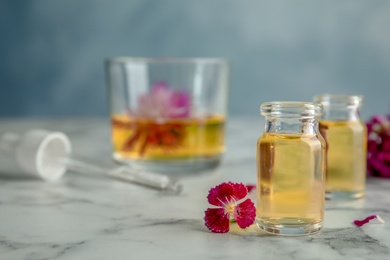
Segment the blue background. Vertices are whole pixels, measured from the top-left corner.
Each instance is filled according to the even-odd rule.
[[[108,114],[103,60],[111,56],[182,57],[227,57],[232,64],[229,113],[235,115],[257,115],[260,103],[267,101],[284,100],[311,100],[313,95],[324,93],[361,94],[367,98],[363,113],[364,119],[375,113],[386,113],[390,111],[390,1],[370,0],[283,1],[235,0],[118,0],[106,1],[102,0],[4,1],[0,2],[0,116],[103,116]]]

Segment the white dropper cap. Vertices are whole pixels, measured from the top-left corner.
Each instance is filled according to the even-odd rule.
[[[31,176],[37,177],[47,181],[53,181],[59,179],[66,171],[66,166],[62,159],[63,158],[67,158],[71,151],[71,143],[65,134],[58,132],[54,132],[38,129],[30,130],[21,136],[14,133],[5,133],[0,138],[0,151],[14,158],[14,159],[23,172]]]

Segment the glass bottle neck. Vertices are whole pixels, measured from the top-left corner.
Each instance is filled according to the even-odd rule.
[[[314,135],[318,133],[318,117],[300,118],[284,118],[280,117],[266,116],[265,121],[265,125],[264,132],[268,133],[283,134],[310,135]]]
[[[360,121],[360,111],[358,107],[348,108],[332,108],[324,106],[324,114],[321,119],[323,120],[340,121]]]

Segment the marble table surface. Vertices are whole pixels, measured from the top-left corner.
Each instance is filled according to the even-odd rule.
[[[253,227],[246,231],[241,231],[234,228],[227,234],[215,234],[208,231],[203,222],[204,210],[209,206],[206,199],[207,193],[210,188],[224,181],[255,183],[255,143],[263,128],[260,118],[231,118],[228,123],[227,138],[227,151],[222,164],[217,170],[197,175],[183,175],[181,181],[184,187],[182,194],[177,196],[167,195],[157,191],[95,175],[82,175],[69,172],[59,182],[51,183],[35,180],[4,177],[0,177],[0,259],[197,259],[385,259],[390,259],[390,180],[369,178],[367,185],[367,194],[364,200],[352,203],[336,204],[327,203],[326,207],[324,228],[319,234],[302,237],[281,237],[264,234]],[[62,131],[70,136],[75,154],[103,162],[111,162],[108,120],[102,119],[35,119],[23,120],[1,119],[0,124],[0,133],[7,131],[22,132],[30,128],[41,128]],[[359,229],[351,224],[354,219],[360,219],[372,214],[378,214],[388,223],[382,224],[371,223]]]

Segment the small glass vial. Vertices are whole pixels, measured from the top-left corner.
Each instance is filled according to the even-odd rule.
[[[325,141],[319,133],[318,124],[319,117],[322,113],[322,107],[313,103],[305,102],[271,102],[262,104],[260,110],[265,119],[265,127],[264,132],[257,143],[257,225],[266,232],[280,235],[293,236],[311,234],[320,230],[323,225],[324,212],[325,182],[324,178],[325,170]]]
[[[323,95],[314,97],[314,101],[323,105],[324,112],[319,125],[320,131],[327,143],[326,199],[338,201],[355,200],[363,197],[365,193],[366,171],[366,154],[367,134],[366,125],[360,118],[360,108],[362,105],[363,97],[359,96],[337,95]]]

